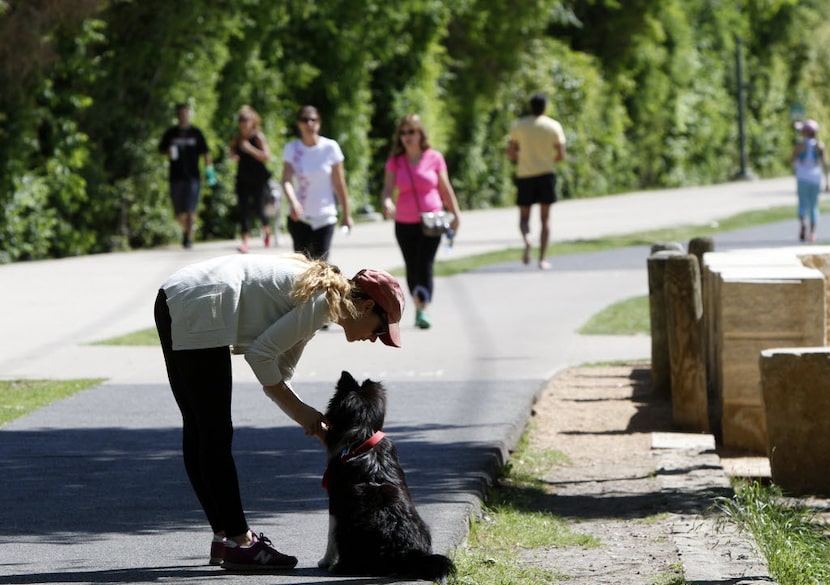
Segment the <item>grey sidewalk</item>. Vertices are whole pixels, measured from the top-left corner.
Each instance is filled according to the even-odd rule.
[[[0,522],[0,583],[204,582],[206,578],[236,581],[237,577],[204,565],[210,535],[184,477],[178,449],[180,420],[167,386],[158,349],[93,346],[88,343],[152,326],[152,302],[160,280],[184,264],[235,250],[234,242],[199,243],[192,251],[176,248],[0,266],[0,378],[108,378],[101,386],[23,417],[0,429]],[[387,430],[397,443],[416,501],[433,530],[436,549],[445,551],[459,543],[483,487],[525,426],[532,402],[546,380],[562,367],[596,361],[649,358],[649,338],[583,337],[574,332],[587,318],[613,302],[648,293],[644,251],[563,261],[546,273],[517,262],[438,281],[432,314],[435,324],[429,332],[414,329],[411,308],[404,314],[402,350],[364,343],[346,344],[338,327],[321,333],[309,345],[295,375],[298,393],[322,410],[342,369],[386,382],[391,396]],[[325,494],[318,484],[324,463],[322,451],[263,396],[243,360],[235,359],[235,440],[244,499],[253,528],[267,533],[279,547],[301,558],[297,572],[244,578],[251,583],[317,583],[338,581],[315,569],[325,547]],[[710,222],[750,209],[796,205],[792,179],[774,180],[560,202],[553,209],[553,240],[559,241]],[[332,261],[351,274],[365,265],[390,269],[401,264],[390,223],[360,224],[351,235],[335,237]],[[442,249],[440,257],[467,255],[519,245],[516,209],[465,212],[454,250]],[[288,236],[282,236],[277,252],[287,251]]]

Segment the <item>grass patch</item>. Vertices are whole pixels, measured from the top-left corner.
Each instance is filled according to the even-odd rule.
[[[559,451],[530,449],[525,432],[509,463],[502,468],[499,479],[489,494],[480,518],[473,520],[466,544],[457,550],[454,558],[458,571],[451,583],[455,585],[500,585],[514,583],[555,583],[558,577],[551,571],[522,561],[522,555],[534,549],[577,546],[586,548],[600,546],[597,538],[572,532],[566,522],[546,509],[547,490],[541,478],[555,465],[569,462],[567,456]]]
[[[830,583],[830,542],[827,523],[819,520],[811,510],[798,501],[784,498],[780,489],[774,486],[767,487],[756,481],[748,482],[736,482],[734,498],[719,498],[715,504],[725,515],[726,520],[734,522],[740,530],[752,535],[761,553],[767,561],[770,574],[780,585],[813,585]]]
[[[89,345],[137,346],[159,346],[160,344],[157,332],[155,328],[148,328],[105,340],[95,342]]]
[[[689,583],[682,575],[677,573],[682,573],[682,565],[672,566],[674,572],[663,574],[655,578],[651,585],[689,585]]]
[[[62,381],[52,380],[22,380],[0,381],[0,426],[50,403],[69,396],[100,384],[105,379],[79,379]]]
[[[649,299],[647,295],[643,295],[624,300],[613,304],[591,317],[588,322],[577,331],[584,335],[637,335],[641,334],[650,335],[650,318]]]

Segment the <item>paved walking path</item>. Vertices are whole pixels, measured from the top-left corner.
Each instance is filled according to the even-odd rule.
[[[158,285],[169,274],[184,264],[235,251],[235,242],[198,243],[192,250],[171,248],[0,266],[0,378],[106,378],[103,384],[0,427],[0,583],[202,583],[208,578],[234,581],[238,578],[205,564],[211,536],[185,478],[179,455],[179,416],[167,385],[159,349],[90,344],[152,326],[152,305]],[[443,552],[459,544],[487,483],[523,430],[532,403],[547,379],[565,366],[601,361],[649,358],[649,337],[582,337],[575,332],[592,315],[615,301],[647,294],[646,248],[629,250],[552,259],[553,270],[543,271],[514,262],[437,281],[432,330],[416,330],[411,306],[404,314],[402,350],[366,343],[346,344],[338,327],[319,333],[308,347],[295,375],[295,389],[310,403],[323,410],[341,370],[386,382],[390,399],[387,432],[397,444],[417,504],[433,530],[435,548]],[[243,360],[236,358],[235,447],[246,508],[253,528],[270,536],[277,547],[300,557],[298,568],[290,574],[246,577],[248,583],[325,583],[338,581],[315,568],[325,548],[326,500],[319,479],[325,464],[322,450],[263,396]],[[793,180],[781,179],[558,202],[551,213],[554,242],[716,221],[746,210],[795,205]],[[402,265],[389,222],[359,224],[351,235],[336,234],[331,260],[350,274],[365,266],[392,269]],[[441,249],[439,259],[519,246],[516,209],[465,212],[454,249]],[[794,244],[795,219],[779,233],[760,233],[752,237],[766,245]],[[288,250],[288,236],[282,234],[277,250],[260,250],[268,255]]]

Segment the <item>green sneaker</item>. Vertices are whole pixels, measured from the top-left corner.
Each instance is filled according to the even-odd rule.
[[[426,313],[420,309],[416,309],[416,320],[415,324],[417,328],[423,329],[427,329],[431,327],[431,323]]]

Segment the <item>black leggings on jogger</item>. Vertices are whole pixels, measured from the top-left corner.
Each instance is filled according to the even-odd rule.
[[[232,376],[230,349],[225,347],[191,350],[172,350],[171,320],[164,291],[160,290],[156,300],[154,314],[171,388],[183,418],[182,448],[186,472],[214,533],[224,531],[226,535],[233,536],[245,533],[248,528],[241,501],[237,472],[231,450],[233,431],[231,414]]]
[[[431,302],[433,294],[433,275],[435,258],[441,242],[441,237],[424,236],[419,222],[414,224],[395,222],[395,234],[405,262],[407,283],[411,296],[427,303]]]
[[[259,218],[260,226],[268,226],[270,221],[265,212],[264,198],[268,190],[268,186],[267,182],[237,181],[236,188],[238,210],[241,229],[242,233],[250,233],[251,229],[251,215],[255,215]]]

